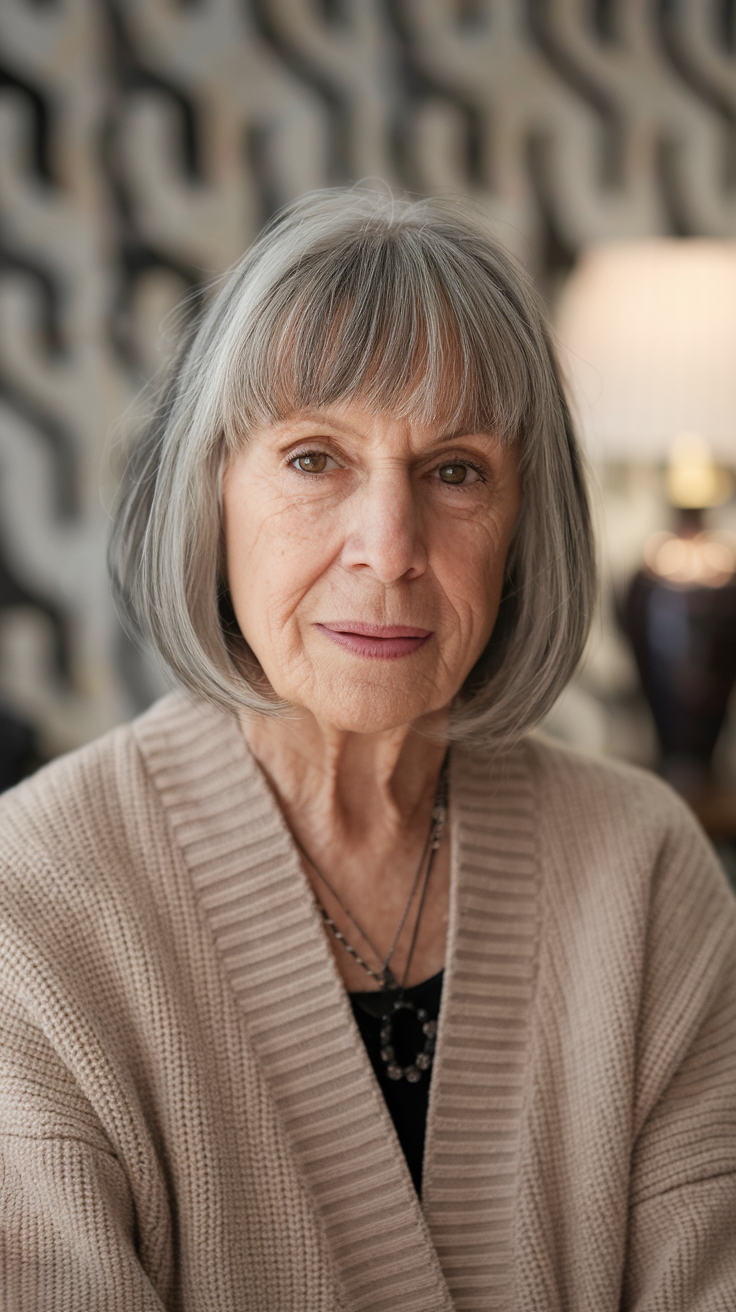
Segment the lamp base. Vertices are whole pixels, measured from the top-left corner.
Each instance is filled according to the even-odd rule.
[[[640,570],[634,578],[624,602],[622,621],[632,645],[645,694],[650,704],[660,744],[660,771],[683,795],[694,798],[709,786],[713,751],[724,722],[729,698],[736,676],[736,578],[716,586],[687,586],[664,580],[648,570]]]

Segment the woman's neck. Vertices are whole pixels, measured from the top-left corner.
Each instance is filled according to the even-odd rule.
[[[320,724],[306,712],[296,712],[284,719],[253,718],[243,722],[246,740],[273,788],[286,821],[306,856],[304,870],[320,903],[347,939],[379,974],[403,916],[426,844],[441,764],[446,749],[441,736],[443,721],[376,734],[345,733]],[[416,900],[390,962],[397,978],[410,985],[434,975],[444,964],[448,912],[449,852],[446,840],[437,853],[413,951],[411,947],[419,904]],[[372,986],[369,977],[332,933],[327,937],[346,988],[361,990]]]
[[[391,840],[425,824],[446,747],[441,736],[442,720],[419,729],[409,724],[383,733],[364,734],[346,731],[321,723],[307,711],[297,711],[285,718],[250,717],[242,722],[247,743],[274,788],[288,822],[306,847],[315,834],[357,847],[370,834],[372,843]]]

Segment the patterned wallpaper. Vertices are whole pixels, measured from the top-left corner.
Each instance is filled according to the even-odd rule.
[[[0,699],[36,727],[41,755],[83,742],[148,702],[161,680],[122,634],[109,599],[104,560],[116,451],[143,404],[134,398],[171,345],[173,306],[235,259],[273,209],[310,188],[370,177],[413,192],[471,192],[497,221],[499,235],[532,268],[550,297],[581,246],[597,238],[665,233],[736,236],[736,1],[721,0],[4,0],[0,12]]]

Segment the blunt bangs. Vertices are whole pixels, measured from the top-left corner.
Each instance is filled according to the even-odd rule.
[[[420,233],[409,228],[390,235],[370,229],[301,261],[288,270],[268,302],[257,309],[258,331],[241,347],[239,364],[225,401],[224,426],[229,444],[237,445],[253,427],[282,420],[292,413],[358,398],[371,413],[389,413],[421,423],[440,423],[450,430],[489,431],[502,439],[515,437],[523,425],[527,390],[519,387],[518,368],[509,367],[519,348],[500,322],[491,343],[479,328],[488,316],[482,288],[488,272],[476,258],[458,260],[452,242],[436,234],[437,258]]]
[[[486,432],[519,445],[523,499],[507,562],[505,589],[492,639],[452,707],[451,735],[489,745],[513,742],[542,718],[575,669],[587,636],[595,600],[595,561],[582,462],[536,292],[524,273],[486,231],[483,220],[462,202],[406,201],[358,188],[309,195],[278,215],[215,293],[163,388],[151,422],[132,451],[116,508],[109,558],[115,593],[132,625],[153,643],[186,688],[232,711],[284,714],[235,624],[222,571],[220,487],[224,463],[258,428],[302,411],[354,399],[372,411],[444,426],[449,431]]]

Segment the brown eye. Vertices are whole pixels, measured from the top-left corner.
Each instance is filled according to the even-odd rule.
[[[467,466],[461,464],[451,463],[440,467],[438,471],[441,481],[448,484],[461,484],[465,481],[468,471]]]
[[[307,453],[296,458],[294,462],[295,466],[303,472],[316,474],[324,471],[326,467],[328,458],[324,453]]]

